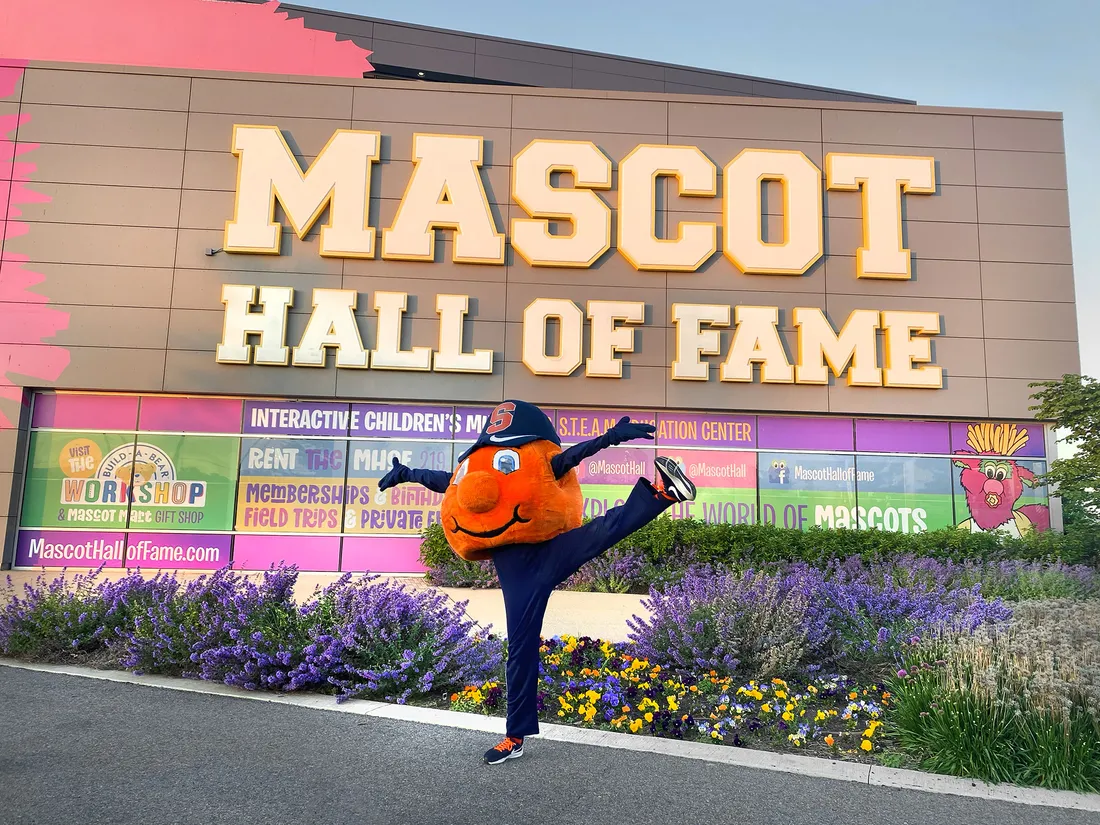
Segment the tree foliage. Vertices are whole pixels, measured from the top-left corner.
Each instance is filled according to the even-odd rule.
[[[1031,407],[1038,418],[1053,421],[1064,431],[1063,440],[1076,448],[1077,452],[1069,457],[1053,461],[1044,479],[1049,484],[1056,484],[1058,495],[1062,498],[1067,529],[1073,527],[1100,529],[1100,382],[1087,376],[1067,374],[1061,380],[1033,383],[1031,388],[1038,388],[1033,397],[1037,403]]]

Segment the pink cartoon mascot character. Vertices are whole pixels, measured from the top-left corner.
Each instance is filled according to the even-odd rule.
[[[967,443],[971,450],[956,451],[955,465],[961,468],[960,477],[970,516],[957,527],[974,532],[1002,532],[1019,537],[1034,531],[1044,531],[1050,528],[1049,508],[1042,504],[1016,506],[1026,486],[1034,487],[1037,483],[1034,473],[1010,458],[1028,443],[1029,434],[1014,424],[998,424],[982,423],[969,425]]]

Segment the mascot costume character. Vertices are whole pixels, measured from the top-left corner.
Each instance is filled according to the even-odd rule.
[[[411,481],[443,495],[441,522],[453,552],[465,560],[494,560],[505,603],[508,640],[507,677],[507,726],[505,739],[485,754],[485,762],[493,765],[522,755],[524,738],[538,733],[537,694],[542,623],[551,592],[585,564],[654,519],[674,503],[695,499],[696,489],[679,464],[667,457],[655,458],[657,485],[640,477],[625,503],[582,525],[583,500],[575,466],[601,450],[635,439],[653,439],[654,427],[623,418],[603,435],[564,450],[549,417],[535,405],[521,401],[506,401],[494,408],[475,444],[461,455],[455,472],[406,468],[394,457],[392,469],[380,480],[380,491]]]

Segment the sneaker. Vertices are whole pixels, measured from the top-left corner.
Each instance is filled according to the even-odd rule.
[[[509,759],[522,757],[523,753],[523,742],[522,738],[506,737],[500,743],[489,750],[485,753],[484,758],[485,763],[492,765],[501,763]]]
[[[658,474],[659,490],[665,496],[679,502],[695,500],[696,494],[696,486],[687,476],[681,464],[666,456],[660,456],[655,459],[655,463]]]

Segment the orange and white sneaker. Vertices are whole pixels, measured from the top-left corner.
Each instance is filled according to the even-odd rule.
[[[523,739],[514,737],[507,736],[498,744],[486,752],[484,756],[484,761],[488,764],[492,765],[501,763],[509,759],[522,757],[523,753]]]
[[[659,491],[664,496],[677,502],[691,501],[695,499],[697,493],[695,484],[689,479],[681,465],[670,457],[660,456],[655,459],[655,465],[658,473]]]

